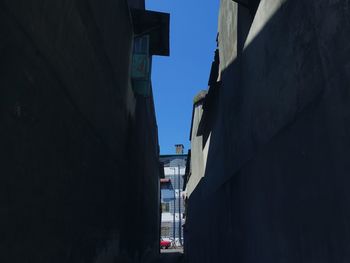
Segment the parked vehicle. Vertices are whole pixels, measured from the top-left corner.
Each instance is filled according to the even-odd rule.
[[[160,241],[160,248],[163,249],[167,249],[171,246],[171,242],[172,241],[168,240],[161,238]]]

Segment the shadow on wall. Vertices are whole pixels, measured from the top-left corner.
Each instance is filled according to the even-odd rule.
[[[154,229],[158,230],[159,204],[158,188],[159,180],[158,148],[153,101],[137,100],[137,117],[131,116],[134,108],[134,97],[129,85],[129,66],[133,34],[127,4],[125,0],[85,1],[52,1],[44,5],[39,1],[10,1],[0,0],[0,142],[1,166],[0,193],[1,221],[0,262],[33,262],[38,263],[75,262],[114,262],[116,257],[123,258],[117,262],[135,261],[159,251],[159,234]],[[137,236],[137,245],[128,243]]]
[[[348,209],[350,202],[350,179],[348,175],[350,171],[350,113],[348,84],[350,80],[350,48],[346,37],[350,34],[350,16],[347,2],[321,1],[286,1],[261,28],[270,4],[262,0],[249,34],[259,32],[223,72],[218,105],[218,114],[212,128],[211,142],[205,176],[190,197],[188,205],[186,252],[190,262],[226,262],[228,258],[242,262],[345,262],[350,261],[350,213]]]

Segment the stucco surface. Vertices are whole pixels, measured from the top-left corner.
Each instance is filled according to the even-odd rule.
[[[350,46],[347,39],[350,33],[350,16],[349,1],[267,1],[262,0],[250,29],[244,47],[233,61],[221,74],[222,84],[218,101],[219,109],[212,130],[205,176],[192,194],[188,204],[186,253],[190,262],[225,262],[229,259],[239,262],[345,262],[350,260],[349,206],[350,168],[350,92],[348,84],[350,80]],[[220,61],[226,61],[231,55],[231,34],[228,29],[220,28],[219,47],[224,48],[220,53]],[[223,7],[228,0],[222,0]]]
[[[1,217],[0,262],[53,262],[94,262],[99,263],[116,262],[130,262],[147,259],[158,252],[159,192],[159,172],[157,130],[152,98],[136,98],[131,90],[129,73],[133,33],[127,2],[123,0],[83,1],[42,1],[0,0],[0,152],[1,160],[0,197]],[[142,214],[143,222],[135,222],[135,213]],[[139,243],[130,245],[130,238],[138,236]]]

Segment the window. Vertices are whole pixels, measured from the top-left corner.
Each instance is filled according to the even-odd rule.
[[[149,36],[147,35],[140,37],[135,37],[134,40],[134,45],[133,50],[134,54],[142,54],[149,55]]]
[[[160,204],[162,205],[162,212],[170,212],[170,207],[169,203],[164,203]]]

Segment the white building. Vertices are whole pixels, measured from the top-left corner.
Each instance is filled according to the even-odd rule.
[[[161,238],[182,239],[183,237],[183,233],[182,226],[184,222],[184,218],[183,215],[185,210],[184,207],[184,202],[182,197],[183,191],[182,192],[184,181],[183,176],[185,175],[187,156],[186,154],[183,154],[183,145],[178,145],[182,147],[182,149],[178,154],[172,155],[164,155],[160,156],[160,160],[164,165],[164,172],[165,178],[161,180],[161,206],[162,210],[161,223]]]

